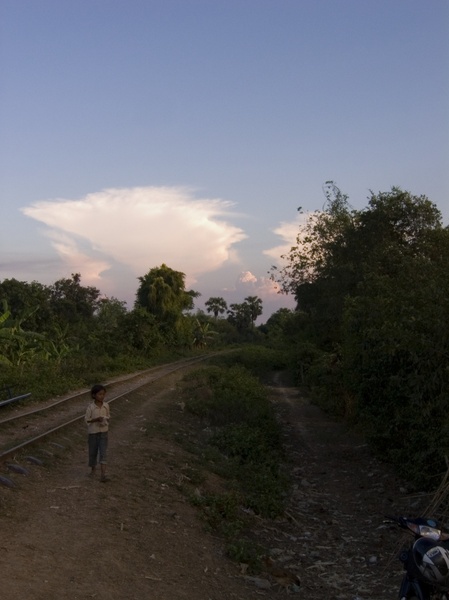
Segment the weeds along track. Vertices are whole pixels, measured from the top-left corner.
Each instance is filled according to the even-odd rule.
[[[3,418],[0,411],[0,465],[17,453],[46,439],[78,422],[83,420],[88,403],[91,401],[89,389],[84,391],[69,395],[44,403],[33,409],[16,410]],[[213,356],[209,354],[199,357],[184,359],[119,378],[105,383],[108,391],[107,402],[118,404],[128,402],[132,393],[149,384],[165,377],[176,371],[188,368]]]

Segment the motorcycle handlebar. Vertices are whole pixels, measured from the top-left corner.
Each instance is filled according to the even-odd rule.
[[[442,531],[440,526],[434,519],[418,518],[408,518],[400,516],[391,516],[387,515],[385,518],[387,522],[391,522],[408,531],[418,537],[433,537],[433,539],[438,539],[442,541],[446,541],[449,540],[449,533]]]

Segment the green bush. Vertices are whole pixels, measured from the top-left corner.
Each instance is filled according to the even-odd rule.
[[[282,513],[290,480],[282,472],[284,454],[281,439],[281,430],[276,418],[273,405],[269,401],[266,388],[245,368],[238,364],[224,369],[217,366],[206,367],[196,370],[186,377],[183,392],[186,402],[186,409],[207,422],[210,433],[205,441],[208,446],[217,448],[220,452],[225,469],[214,460],[214,470],[233,478],[242,495],[242,501],[246,507],[263,516],[273,517]]]
[[[215,366],[202,368],[189,375],[188,381],[193,382],[190,386],[190,393],[186,400],[186,408],[191,412],[207,419],[212,426],[223,426],[230,423],[257,422],[269,412],[270,408],[265,389],[260,382],[241,366],[237,365],[226,369]]]
[[[270,348],[265,345],[244,345],[231,353],[224,354],[212,360],[214,363],[220,366],[231,366],[240,365],[256,376],[264,380],[275,371],[283,370],[288,368],[289,355],[287,351]]]

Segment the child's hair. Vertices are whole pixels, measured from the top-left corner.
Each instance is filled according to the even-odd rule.
[[[92,398],[94,398],[98,392],[102,391],[102,390],[106,391],[106,389],[103,385],[99,384],[95,384],[91,389],[91,394]]]

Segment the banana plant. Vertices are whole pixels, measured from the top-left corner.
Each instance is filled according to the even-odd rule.
[[[206,347],[207,345],[214,337],[218,335],[216,331],[210,330],[210,323],[206,322],[200,322],[197,318],[194,321],[193,341],[193,345],[199,348]]]
[[[3,313],[0,317],[0,363],[12,366],[20,366],[33,359],[41,351],[45,336],[41,334],[23,329],[22,324],[39,308],[28,309],[19,317],[13,318],[9,309],[6,301],[3,301]]]

